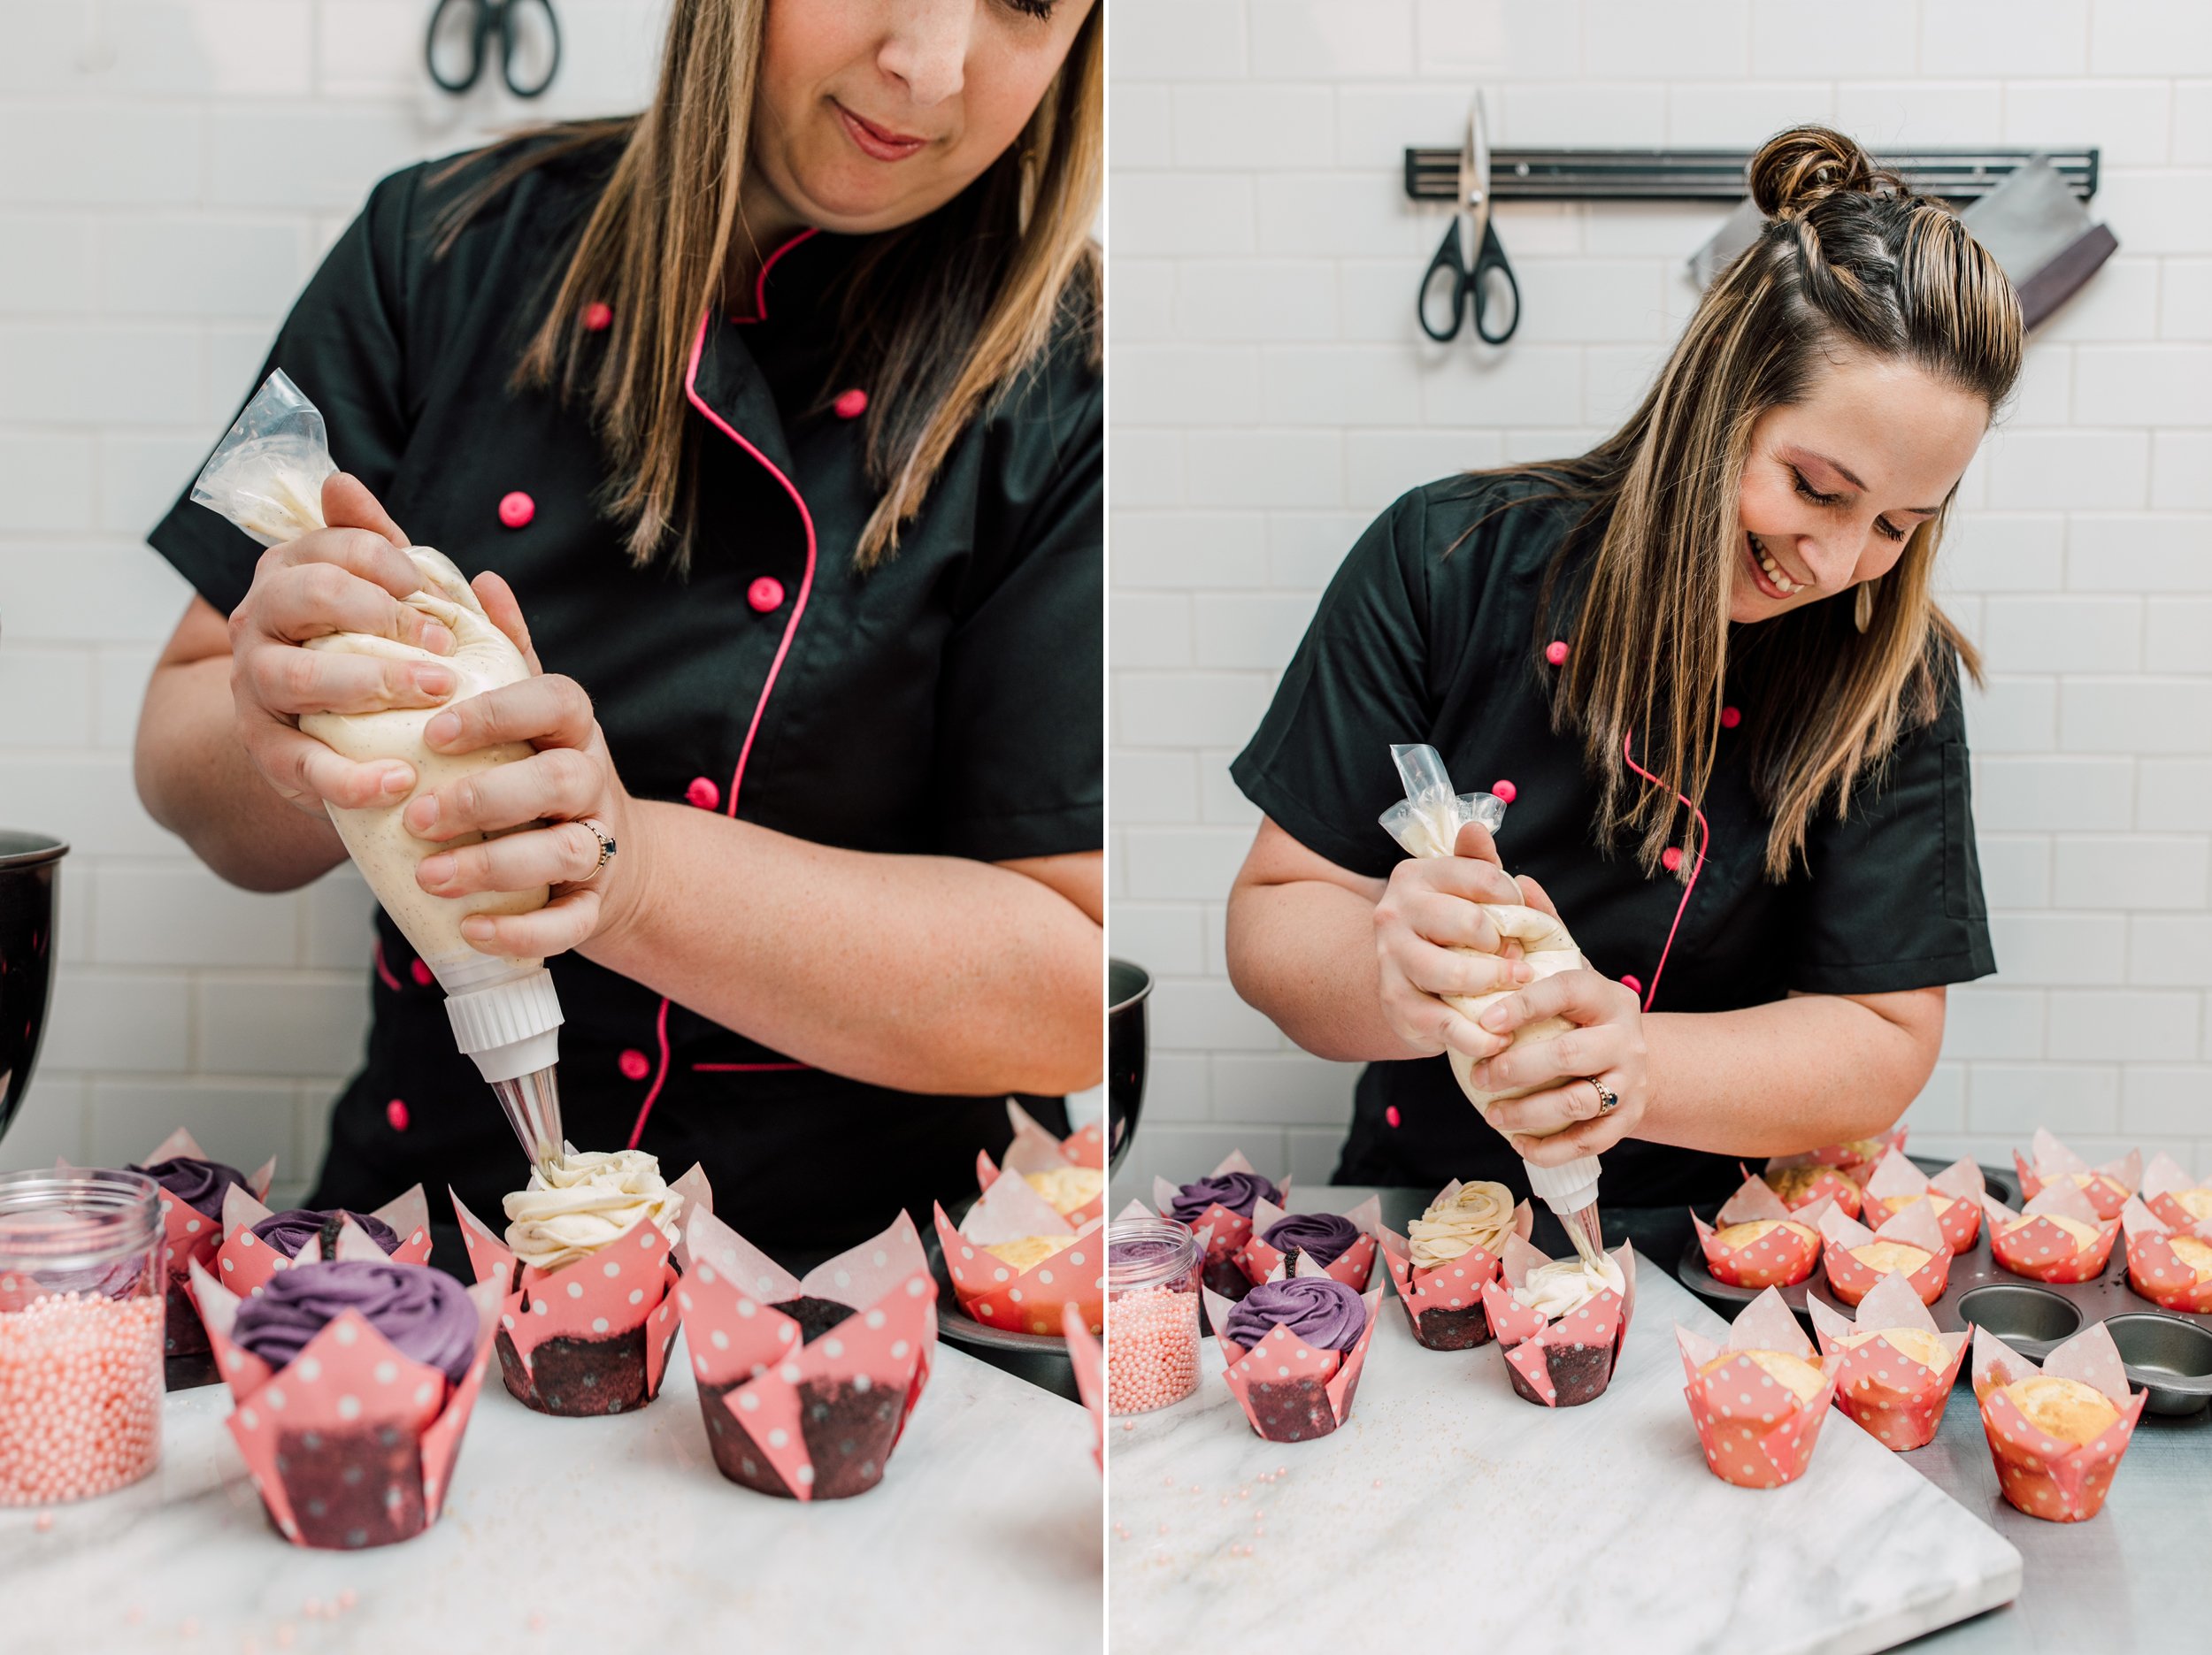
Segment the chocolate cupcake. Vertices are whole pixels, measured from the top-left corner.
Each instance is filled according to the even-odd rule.
[[[1590,1261],[1571,1255],[1555,1262],[1516,1237],[1507,1240],[1501,1276],[1483,1286],[1484,1303],[1505,1357],[1509,1379],[1516,1393],[1529,1402],[1555,1407],[1579,1406],[1601,1396],[1609,1384],[1632,1306],[1633,1253],[1627,1245]]]
[[[252,1189],[244,1173],[200,1154],[186,1133],[173,1134],[148,1162],[131,1168],[153,1178],[161,1188],[165,1236],[165,1260],[168,1271],[164,1332],[170,1388],[208,1383],[214,1378],[208,1338],[187,1286],[188,1267],[196,1259],[205,1263],[219,1243],[224,1196],[232,1186]]]
[[[1241,1299],[1252,1283],[1237,1260],[1239,1253],[1250,1238],[1256,1207],[1263,1199],[1279,1207],[1286,1198],[1285,1188],[1256,1171],[1240,1153],[1233,1153],[1210,1175],[1177,1186],[1156,1179],[1156,1205],[1161,1214],[1194,1229],[1208,1230],[1201,1278],[1205,1286],[1232,1302]]]
[[[903,1396],[862,1375],[847,1378],[817,1377],[802,1381],[797,1387],[799,1424],[812,1475],[811,1498],[818,1499],[846,1498],[864,1492],[879,1483],[901,1427]],[[723,1400],[737,1385],[701,1385],[701,1404],[717,1466],[726,1477],[757,1491],[783,1498],[796,1497],[745,1425],[743,1409],[732,1409]],[[810,1344],[857,1313],[850,1306],[804,1296],[770,1306],[798,1324],[802,1344]]]
[[[1310,1276],[1257,1284],[1224,1316],[1221,1337],[1233,1372],[1242,1381],[1239,1393],[1256,1431],[1267,1441],[1305,1441],[1333,1433],[1349,1407],[1349,1387],[1333,1396],[1331,1387],[1355,1351],[1363,1346],[1371,1321],[1370,1302],[1348,1285],[1328,1277]]]

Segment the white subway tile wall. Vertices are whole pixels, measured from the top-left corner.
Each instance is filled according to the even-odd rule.
[[[1870,0],[1844,14],[1786,0],[1114,0],[1111,100],[1112,947],[1158,975],[1148,1113],[1117,1189],[1145,1196],[1154,1172],[1189,1177],[1239,1147],[1263,1168],[1325,1178],[1348,1122],[1355,1069],[1301,1055],[1226,985],[1221,901],[1256,818],[1225,776],[1334,566],[1364,523],[1403,489],[1457,469],[1576,450],[1627,411],[1696,298],[1684,263],[1723,215],[1698,206],[1506,204],[1497,217],[1528,308],[1509,348],[1432,344],[1417,331],[1410,298],[1444,219],[1402,197],[1401,148],[1455,143],[1471,90],[1484,88],[1496,144],[1751,146],[1795,119],[1834,120],[1869,144],[2101,144],[2105,178],[2093,211],[2119,237],[2119,255],[2037,335],[2017,400],[1966,479],[1945,576],[1952,609],[1985,650],[1991,682],[1970,709],[1981,848],[2001,975],[1954,993],[1942,1062],[1909,1115],[1916,1148],[1998,1161],[2042,1124],[2099,1160],[2139,1144],[2212,1171],[2212,8],[2197,0]]]
[[[567,53],[552,91],[534,104],[517,102],[491,76],[465,98],[436,91],[420,64],[426,0],[0,0],[0,824],[65,838],[59,969],[45,1048],[24,1112],[0,1148],[0,1168],[136,1158],[183,1123],[216,1155],[250,1168],[274,1153],[280,1196],[303,1193],[320,1159],[327,1105],[358,1061],[367,1019],[371,899],[349,867],[290,895],[256,895],[226,886],[143,814],[131,780],[131,745],[153,655],[184,609],[189,587],[140,541],[232,417],[285,309],[325,249],[383,172],[538,117],[618,112],[639,107],[651,85],[666,0],[559,0]]]

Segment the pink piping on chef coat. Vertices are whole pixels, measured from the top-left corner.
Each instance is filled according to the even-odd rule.
[[[380,937],[374,943],[373,952],[373,960],[376,974],[385,985],[395,992],[402,991],[402,985],[390,970],[384,957]]]
[[[769,274],[774,265],[786,253],[818,233],[818,226],[810,226],[795,234],[774,249],[765,258],[757,277],[754,311],[750,316],[733,316],[730,319],[734,323],[746,324],[765,320],[767,316],[765,288]]]
[[[1701,835],[1691,874],[1643,1001],[1642,1010],[1650,1011],[1671,946],[1703,865],[1710,839],[1709,825],[1703,812],[1678,790],[1675,796],[1694,811]],[[1624,739],[1624,758],[1631,770],[1653,784],[1666,786],[1661,778],[1637,764],[1632,756],[1632,733]],[[1678,854],[1672,866],[1678,869]]]
[[[803,496],[791,479],[708,405],[696,391],[695,379],[702,362],[708,326],[712,319],[711,312],[703,317],[690,355],[685,378],[687,401],[709,422],[762,464],[786,489],[800,515],[807,540],[805,566],[790,615],[760,693],[724,801],[724,814],[734,818],[746,766],[769,700],[808,601],[816,569],[818,547],[816,526]],[[670,1001],[664,996],[656,1019],[659,1059],[652,1086],[643,1101],[627,1145],[636,1149],[669,1069],[670,1055],[666,1026]],[[809,234],[810,230],[783,244],[767,263]]]

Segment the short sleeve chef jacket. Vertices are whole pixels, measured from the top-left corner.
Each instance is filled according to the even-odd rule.
[[[1460,791],[1513,792],[1498,844],[1508,870],[1539,880],[1594,969],[1649,985],[1684,893],[1676,878],[1643,876],[1631,847],[1601,849],[1593,834],[1600,789],[1586,771],[1578,734],[1550,729],[1552,677],[1537,625],[1545,573],[1583,507],[1525,497],[1542,491],[1525,479],[1459,476],[1408,494],[1367,530],[1334,577],[1257,732],[1232,768],[1245,794],[1299,842],[1346,870],[1380,878],[1403,857],[1376,818],[1403,794],[1388,751],[1392,742],[1432,743]],[[1827,811],[1811,824],[1805,864],[1780,885],[1763,874],[1770,817],[1753,796],[1745,762],[1760,709],[1731,695],[1705,810],[1710,843],[1657,987],[1655,1011],[1723,1011],[1778,1000],[1789,992],[1870,994],[1968,980],[1994,970],[1972,829],[1966,745],[1954,669],[1939,716],[1902,738],[1886,769],[1856,792],[1846,821]],[[1480,1176],[1526,1190],[1520,1161],[1471,1107],[1442,1057],[1370,1064],[1360,1080],[1338,1182],[1423,1186]],[[1609,1205],[1655,1206],[1719,1199],[1741,1181],[1735,1159],[1631,1140],[1605,1153],[1602,1197]]]
[[[963,434],[890,563],[856,573],[852,551],[876,497],[864,479],[860,386],[826,386],[837,320],[824,292],[860,241],[803,233],[772,255],[748,315],[703,317],[688,376],[700,501],[691,570],[636,569],[593,502],[610,473],[584,410],[509,388],[511,371],[613,157],[610,149],[530,172],[435,258],[433,217],[468,180],[416,166],[383,181],[303,294],[269,356],[325,413],[336,462],[365,480],[411,538],[445,552],[467,575],[495,568],[514,587],[546,670],[574,676],[592,697],[618,770],[634,795],[715,810],[811,841],[870,852],[946,854],[990,862],[1097,850],[1102,835],[1102,385],[1071,324],[1007,401]],[[851,1245],[908,1209],[974,1191],[976,1151],[1008,1139],[1004,1100],[917,1096],[820,1072],[572,954],[550,962],[565,1013],[560,1074],[566,1130],[580,1147],[641,1144],[673,1174],[703,1161],[721,1212],[753,1240],[794,1256]],[[491,1222],[527,1169],[488,1088],[456,1049],[438,987],[379,912],[365,1065],[337,1103],[316,1204],[370,1207],[419,1180],[434,1192],[448,1183]],[[150,539],[225,614],[246,594],[260,548],[214,513],[180,498]]]

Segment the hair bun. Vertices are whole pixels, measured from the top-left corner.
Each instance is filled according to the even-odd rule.
[[[1840,193],[1878,195],[1904,193],[1897,174],[1878,165],[1858,143],[1837,131],[1821,126],[1804,126],[1787,130],[1769,140],[1754,157],[1748,167],[1748,191],[1762,212],[1770,218],[1794,215],[1831,195]]]

